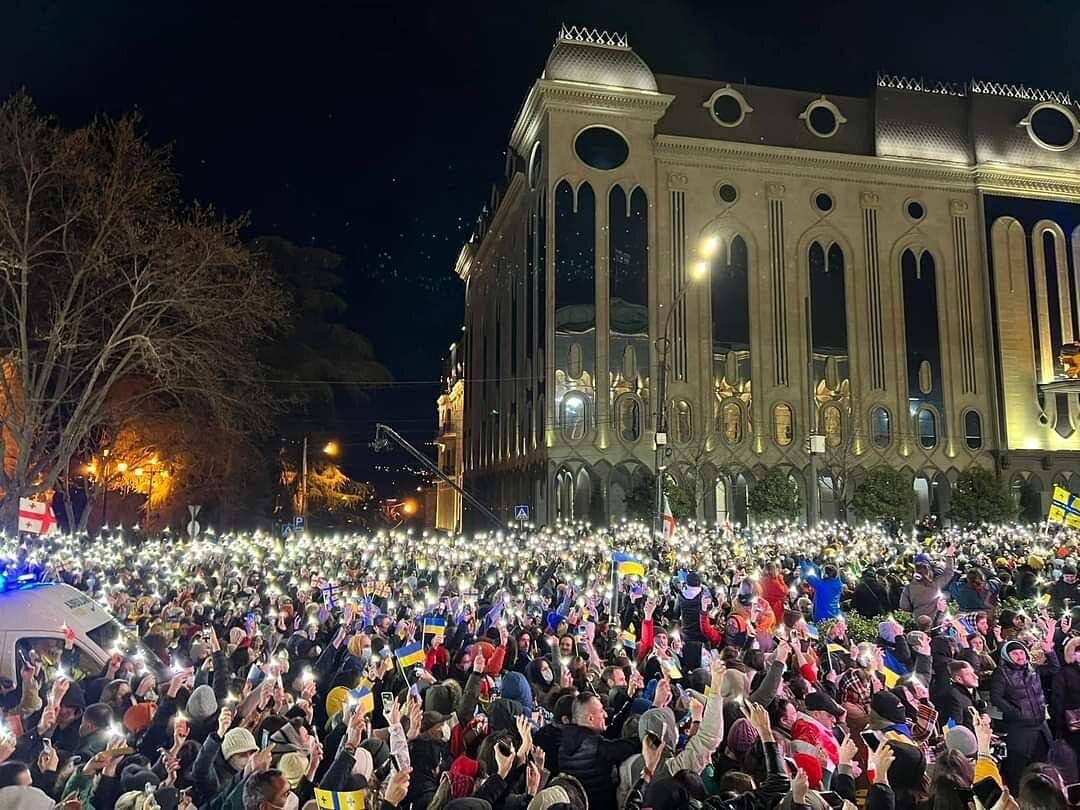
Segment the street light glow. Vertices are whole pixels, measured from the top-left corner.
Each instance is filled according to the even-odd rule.
[[[331,440],[324,446],[323,451],[326,455],[333,456],[338,455],[340,449],[338,443],[335,441]]]
[[[694,264],[693,273],[694,278],[699,280],[708,275],[708,263],[704,261],[699,261]]]

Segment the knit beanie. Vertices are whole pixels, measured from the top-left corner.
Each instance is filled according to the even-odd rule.
[[[309,765],[308,758],[303,754],[299,752],[288,752],[281,757],[278,763],[278,768],[293,790],[298,786],[301,780],[306,773]]]
[[[957,751],[964,756],[970,758],[975,758],[978,751],[978,744],[976,736],[970,729],[965,726],[955,726],[945,732],[945,741],[948,749]]]
[[[217,700],[213,688],[208,684],[202,684],[194,689],[188,699],[186,706],[188,715],[196,722],[203,722],[212,717],[218,710]]]
[[[740,759],[751,750],[759,735],[751,723],[745,718],[739,718],[732,726],[728,734],[727,743],[727,750],[736,758]]]
[[[221,747],[222,756],[227,762],[233,755],[257,751],[258,747],[252,733],[247,728],[231,728],[224,736]]]
[[[133,706],[126,711],[123,717],[123,724],[126,729],[134,734],[139,734],[146,730],[151,724],[156,708],[155,704],[151,703],[140,703]]]

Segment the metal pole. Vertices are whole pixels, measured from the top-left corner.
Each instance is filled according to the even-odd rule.
[[[107,502],[109,482],[107,454],[105,457],[103,468],[103,484],[104,488],[103,493],[103,525],[108,527],[107,510]]]
[[[308,487],[308,437],[305,435],[303,439],[302,448],[301,498],[300,509],[301,518],[303,516],[306,526],[306,514]]]
[[[808,525],[813,525],[818,521],[820,513],[820,502],[818,462],[817,455],[814,451],[814,441],[817,431],[817,414],[815,394],[813,340],[810,303],[810,299],[808,295],[804,299],[804,310],[806,329],[807,359],[808,411],[807,421],[808,425],[807,447],[809,454],[809,474],[807,506]]]
[[[668,333],[670,329],[672,315],[681,303],[689,289],[689,285],[685,285],[673,301],[668,313],[665,317],[664,326],[657,344],[660,352],[658,374],[654,441],[656,445],[656,475],[654,529],[654,537],[663,532],[663,489],[662,472],[665,466],[664,459],[667,449],[666,389],[668,362],[668,354],[671,343]]]

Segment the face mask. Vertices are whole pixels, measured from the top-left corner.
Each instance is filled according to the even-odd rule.
[[[549,684],[553,682],[554,676],[553,672],[550,670],[545,670],[541,672],[541,676],[544,682]]]
[[[147,703],[155,703],[158,699],[158,695],[155,690],[151,689],[144,693],[142,698],[142,702]]]

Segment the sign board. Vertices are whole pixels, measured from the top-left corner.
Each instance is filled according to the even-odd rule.
[[[284,539],[288,539],[294,532],[292,525],[288,524],[283,524],[281,528],[281,534]]]
[[[189,505],[188,509],[191,519],[187,526],[187,530],[191,538],[194,538],[198,536],[201,530],[201,526],[197,519],[198,514],[201,509],[201,505]]]
[[[294,517],[294,524],[295,528],[300,529],[304,527],[305,523],[305,519],[303,515],[298,515]]]
[[[518,504],[514,508],[515,521],[527,522],[530,517],[530,512],[528,504]]]

